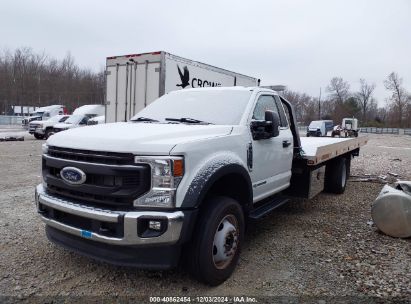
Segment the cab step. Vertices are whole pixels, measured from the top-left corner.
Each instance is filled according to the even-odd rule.
[[[250,212],[249,217],[252,220],[258,220],[266,216],[275,209],[281,206],[289,201],[290,199],[286,197],[282,196],[278,196],[268,200],[268,201],[259,206]]]

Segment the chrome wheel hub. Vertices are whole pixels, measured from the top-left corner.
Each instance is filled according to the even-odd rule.
[[[227,267],[231,262],[237,250],[238,246],[238,224],[236,218],[232,215],[228,215],[223,218],[217,228],[214,238],[212,253],[214,265],[219,269],[223,269]]]

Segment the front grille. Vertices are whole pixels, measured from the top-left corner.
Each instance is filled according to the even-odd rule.
[[[129,153],[106,152],[100,151],[96,151],[84,150],[65,148],[50,146],[48,150],[48,154],[53,157],[63,159],[96,163],[112,165],[125,165],[134,163],[134,158],[133,154]]]
[[[151,184],[151,168],[147,165],[128,164],[133,160],[133,155],[124,153],[101,152],[82,150],[78,150],[55,147],[49,147],[48,154],[43,157],[43,176],[47,185],[47,191],[54,195],[79,201],[90,206],[109,208],[115,210],[125,210],[133,207],[134,200],[150,190]],[[74,167],[83,171],[86,175],[86,179],[84,183],[79,185],[73,185],[66,182],[61,178],[60,173],[64,167]]]
[[[90,173],[86,175],[86,180],[84,184],[89,185],[101,186],[106,187],[110,187],[119,186],[125,188],[137,187],[140,183],[140,176],[132,175],[128,175],[120,176],[112,175],[90,174]],[[49,167],[49,174],[59,179],[61,179],[60,173],[61,169],[53,167]]]
[[[38,126],[39,128],[39,125],[35,124],[29,124],[29,130],[30,132],[34,132],[35,131]]]
[[[102,205],[109,206],[113,207],[112,210],[127,210],[132,206],[134,198],[130,197],[123,197],[125,198],[118,197],[114,197],[107,195],[102,195],[83,192],[52,185],[49,184],[47,187],[47,191],[52,194],[54,194],[62,198],[74,199],[82,202],[82,203],[86,202],[88,206],[97,207],[101,207]]]

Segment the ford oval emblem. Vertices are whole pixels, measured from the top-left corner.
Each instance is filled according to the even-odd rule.
[[[81,170],[77,168],[73,167],[65,167],[60,171],[60,175],[63,180],[64,181],[69,184],[74,185],[78,185],[83,184],[86,180],[86,174]]]

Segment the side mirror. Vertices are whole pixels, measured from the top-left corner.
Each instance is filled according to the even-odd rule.
[[[279,134],[280,119],[278,114],[272,111],[267,110],[265,113],[265,121],[270,121],[272,124],[271,137],[277,137]]]
[[[267,110],[265,113],[265,119],[264,121],[258,120],[260,121],[252,121],[251,124],[251,129],[252,135],[254,140],[269,139],[267,138],[275,137],[279,135],[279,118],[278,114],[272,111]]]

